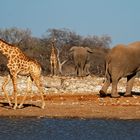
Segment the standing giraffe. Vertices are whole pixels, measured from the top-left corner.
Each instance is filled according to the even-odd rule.
[[[57,75],[58,69],[59,69],[58,62],[57,53],[57,49],[55,47],[55,40],[53,39],[51,43],[51,53],[50,57],[51,71],[51,75],[54,76],[52,75]]]
[[[19,48],[12,45],[8,43],[1,39],[0,40],[0,52],[7,57],[8,61],[7,66],[9,70],[9,74],[10,74],[5,80],[2,86],[2,89],[8,101],[10,106],[12,106],[12,105],[9,98],[7,93],[5,89],[11,77],[13,86],[13,92],[15,101],[14,108],[15,110],[18,106],[20,109],[23,103],[26,98],[27,94],[27,91],[25,95],[24,95],[22,100],[19,106],[17,104],[17,76],[19,75],[24,76],[28,76],[31,80],[35,82],[35,84],[37,87],[40,93],[42,101],[42,105],[41,108],[43,108],[45,107],[45,103],[43,95],[43,91],[41,83],[41,67],[39,63],[37,61],[30,58],[25,55]]]

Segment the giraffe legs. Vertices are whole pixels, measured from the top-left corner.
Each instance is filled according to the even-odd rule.
[[[51,60],[50,64],[51,62],[51,75],[52,77],[54,72],[53,71],[53,64]]]
[[[12,106],[12,104],[9,98],[8,94],[6,90],[6,86],[9,82],[11,77],[9,76],[11,75],[9,75],[5,77],[4,82],[2,85],[2,91],[3,91],[6,98],[9,104],[9,106]],[[16,83],[16,78],[13,78],[12,76],[12,80],[14,91],[13,89],[12,95],[15,100],[14,110],[15,109],[17,108],[17,83],[16,85],[17,81]],[[27,92],[26,93],[30,92],[31,90],[31,85],[32,79],[31,81],[30,77],[28,77],[27,82]],[[21,108],[22,105],[18,106]],[[27,96],[23,97],[26,98],[26,97]]]
[[[27,96],[27,94],[31,92],[31,87],[32,81],[30,75],[27,80],[27,90],[24,96],[23,97],[23,98],[19,106],[17,107],[20,108],[22,107],[25,100]]]
[[[42,99],[42,106],[41,107],[43,110],[45,106],[45,101],[44,101],[43,90],[41,86],[40,79],[39,77],[33,76],[32,78],[33,78],[33,80],[35,82],[35,84],[36,85],[39,91],[40,92],[41,98]],[[23,98],[19,106],[18,107],[21,108],[27,96],[27,94],[28,92],[26,92],[26,94],[23,96]],[[30,79],[30,80],[32,80]],[[30,77],[29,77],[30,78]]]
[[[13,106],[12,105],[7,92],[5,89],[7,84],[8,84],[10,79],[10,75],[6,76],[6,77],[2,86],[2,90],[4,93],[6,98],[7,98],[9,105],[9,106]]]
[[[57,75],[57,63],[54,63],[54,75]]]
[[[38,77],[34,76],[33,79],[35,83],[35,84],[37,87],[40,93],[42,101],[42,105],[41,108],[44,109],[45,105],[45,103],[44,99],[43,92],[42,84],[40,80],[40,77]]]
[[[18,108],[17,107],[17,78],[14,74],[14,76],[12,76],[13,90],[15,90],[13,92],[14,94],[15,104],[13,108],[14,109]]]
[[[19,106],[18,107],[17,100],[17,77],[15,76],[10,77],[10,75],[6,76],[6,77],[2,86],[2,90],[4,93],[4,94],[8,101],[10,107],[11,105],[12,107],[12,104],[9,98],[7,91],[5,90],[6,88],[6,86],[9,82],[11,77],[12,81],[13,87],[13,93],[12,93],[14,96],[15,103],[13,109],[21,108],[27,96],[28,92],[32,91],[31,90],[31,81],[32,83],[31,77],[28,77],[27,82],[27,90],[24,96],[23,97],[23,98]],[[37,87],[40,93],[42,101],[42,105],[41,108],[44,109],[45,105],[44,97],[43,95],[43,91],[40,79],[40,77],[36,76],[34,76],[33,79],[35,83],[35,84]]]
[[[57,63],[58,62],[54,61],[49,62],[51,63],[51,76],[57,75],[57,70],[58,72],[57,67]]]

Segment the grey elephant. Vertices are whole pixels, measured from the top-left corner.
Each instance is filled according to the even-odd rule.
[[[76,75],[82,77],[80,76],[85,76],[88,71],[88,75],[89,73],[90,61],[89,58],[90,60],[89,54],[93,52],[90,48],[86,47],[77,46],[73,46],[70,50],[70,52],[73,56],[75,67]]]
[[[117,91],[117,85],[119,81],[122,77],[127,77],[127,80],[126,91],[124,95],[125,96],[132,96],[131,93],[131,92],[133,85],[134,80],[138,71],[140,71],[140,42],[136,42],[126,45],[122,45],[124,44],[117,45],[113,48],[112,49],[109,53],[106,58],[105,66],[106,70],[105,74],[106,80],[102,88],[99,92],[100,92],[100,96],[106,96],[107,90],[110,84],[112,83],[112,86],[111,97],[120,97],[120,96]]]

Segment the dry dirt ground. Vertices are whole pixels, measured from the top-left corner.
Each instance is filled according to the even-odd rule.
[[[41,109],[40,106],[41,104],[40,97],[35,86],[32,86],[33,93],[29,94],[25,103],[22,109],[13,110],[11,107],[9,107],[7,102],[3,95],[1,91],[0,98],[0,116],[3,117],[57,117],[64,118],[62,117],[69,118],[69,117],[76,118],[101,118],[132,119],[140,119],[140,80],[138,77],[135,81],[133,89],[133,97],[123,97],[125,90],[126,79],[125,78],[120,81],[118,86],[118,90],[122,96],[119,98],[111,98],[108,96],[104,98],[100,98],[98,93],[103,83],[103,78],[88,76],[90,77],[82,78],[84,79],[65,77],[43,77],[45,94],[44,95],[46,105],[45,109]],[[19,103],[25,92],[26,83],[26,78],[18,78],[18,87],[19,89],[18,98]],[[11,97],[12,86],[11,81],[7,87],[12,103],[15,103]],[[0,77],[0,81],[2,85],[3,77]],[[111,86],[107,92],[110,93]]]

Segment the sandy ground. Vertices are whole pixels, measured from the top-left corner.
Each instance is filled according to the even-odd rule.
[[[125,97],[121,96],[121,98],[110,98],[110,96],[104,98],[100,98],[98,94],[98,92],[102,84],[103,79],[99,78],[91,77],[87,79],[80,79],[80,83],[78,79],[70,79],[67,81],[66,82],[63,78],[64,81],[58,80],[59,82],[52,88],[47,88],[46,87],[44,96],[46,104],[45,109],[40,108],[41,104],[40,97],[37,93],[29,95],[22,109],[13,110],[11,107],[10,108],[2,93],[0,96],[0,116],[3,117],[39,117],[37,118],[44,117],[49,117],[70,118],[68,117],[77,118],[91,118],[124,119],[140,119],[140,100],[139,83],[139,79],[136,79],[133,90],[133,96],[131,97]],[[119,86],[119,91],[123,95],[125,87],[125,80],[126,79],[122,80]],[[86,84],[85,82],[89,82],[91,91],[89,89],[85,88],[84,88],[82,84]],[[64,82],[73,83],[74,87],[73,88],[70,83],[67,87],[64,86]],[[19,94],[18,99],[19,103],[21,99],[22,98],[23,94]],[[54,81],[54,78],[51,78],[51,80],[48,78],[50,83],[50,80]],[[12,103],[13,101],[10,95]],[[79,86],[81,83],[82,87]],[[96,81],[96,86],[94,82]],[[57,81],[55,78],[55,82]],[[48,85],[48,81],[46,81],[47,83]],[[71,88],[68,87],[71,86]],[[77,88],[77,93],[76,91]]]

